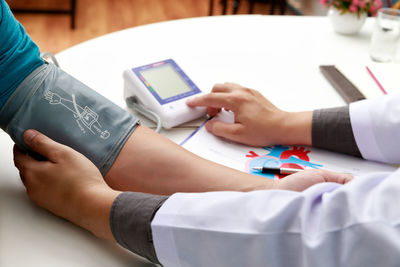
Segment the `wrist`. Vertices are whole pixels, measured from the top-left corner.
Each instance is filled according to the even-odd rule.
[[[262,178],[257,181],[257,180],[252,183],[247,183],[242,186],[243,187],[238,188],[238,191],[244,192],[248,192],[260,190],[265,190],[274,189],[275,187],[275,180],[267,179],[259,177],[261,176],[250,175],[253,176],[255,178]]]
[[[77,203],[77,212],[78,212],[75,223],[91,232],[95,235],[101,238],[110,240],[114,240],[111,230],[109,222],[110,213],[111,207],[115,199],[121,192],[113,190],[106,186],[100,185],[102,186],[93,186],[89,188],[84,192],[76,199]]]
[[[282,139],[283,139],[281,143],[287,145],[304,145],[311,146],[312,142],[312,111],[307,111],[303,112],[287,112],[284,120],[283,121]]]

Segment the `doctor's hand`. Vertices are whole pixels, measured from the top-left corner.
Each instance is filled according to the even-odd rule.
[[[55,214],[64,218],[89,230],[99,237],[114,240],[109,225],[109,214],[112,203],[115,198],[119,193],[108,187],[99,171],[93,164],[93,163],[81,154],[68,147],[55,142],[42,134],[34,130],[27,130],[24,134],[24,139],[27,145],[33,150],[46,158],[46,161],[38,161],[14,146],[14,162],[20,173],[21,179],[26,188],[28,196],[38,205],[50,211]]]
[[[302,191],[315,184],[326,182],[332,182],[342,184],[344,184],[352,180],[353,176],[350,174],[342,173],[338,173],[325,170],[313,169],[315,170],[306,170],[293,174],[287,176],[282,179],[274,180],[273,187],[272,189],[279,189],[297,191]]]
[[[311,133],[312,111],[306,112],[286,112],[279,109],[266,99],[262,94],[255,90],[231,83],[215,84],[211,93],[187,101],[187,105],[191,107],[203,106],[207,107],[209,116],[214,116],[223,109],[234,112],[235,118],[234,124],[230,124],[215,120],[208,121],[205,126],[207,130],[215,135],[234,141],[253,146],[264,146],[276,144],[284,144],[289,145],[294,144],[311,145]]]

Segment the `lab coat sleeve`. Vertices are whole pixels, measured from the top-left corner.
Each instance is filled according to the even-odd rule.
[[[351,104],[350,107],[350,118],[353,131],[357,145],[363,158],[370,160],[393,164],[400,164],[400,94],[395,94],[393,95],[388,95],[375,99],[359,101]]]
[[[332,183],[317,184],[302,192],[275,190],[252,191],[247,193],[237,192],[181,193],[172,195],[157,212],[151,224],[155,249],[159,261],[165,266],[241,266],[271,266],[294,267],[372,266],[398,266],[400,259],[400,233],[399,229],[400,213],[398,206],[400,202],[400,171],[392,173],[378,173],[358,178],[343,186]]]

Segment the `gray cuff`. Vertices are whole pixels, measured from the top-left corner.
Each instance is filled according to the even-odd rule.
[[[28,129],[35,129],[46,135],[55,141],[68,146],[80,152],[92,161],[99,169],[104,176],[110,169],[125,143],[138,124],[137,118],[54,65],[46,63],[36,69],[20,84],[0,110],[0,125],[10,136],[20,148],[31,153],[31,155],[38,156],[23,140],[23,132]]]
[[[338,152],[349,154],[354,156],[361,157],[361,155],[356,143],[352,129],[350,120],[349,109],[348,105],[343,107],[326,109],[316,110],[313,112],[312,125],[312,145],[316,147],[322,148]]]
[[[110,226],[114,237],[120,245],[137,254],[144,257],[153,262],[159,264],[155,251],[153,243],[151,228],[151,222],[156,212],[168,197],[135,192],[123,192],[114,201],[110,213]]]

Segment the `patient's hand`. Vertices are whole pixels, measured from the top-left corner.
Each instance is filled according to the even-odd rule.
[[[14,160],[15,166],[19,169],[21,178],[26,188],[28,196],[38,205],[91,231],[95,234],[104,238],[113,239],[108,222],[110,208],[114,199],[120,193],[109,188],[103,179],[98,169],[85,157],[81,154],[68,147],[55,142],[37,131],[29,130],[24,133],[24,140],[32,149],[48,159],[47,161],[37,161],[14,146]]]
[[[302,191],[315,184],[319,183],[328,182],[332,182],[341,184],[345,184],[353,179],[352,175],[344,173],[338,173],[325,170],[306,170],[290,175],[289,175],[282,179],[274,181],[273,189],[280,189],[298,191]]]

